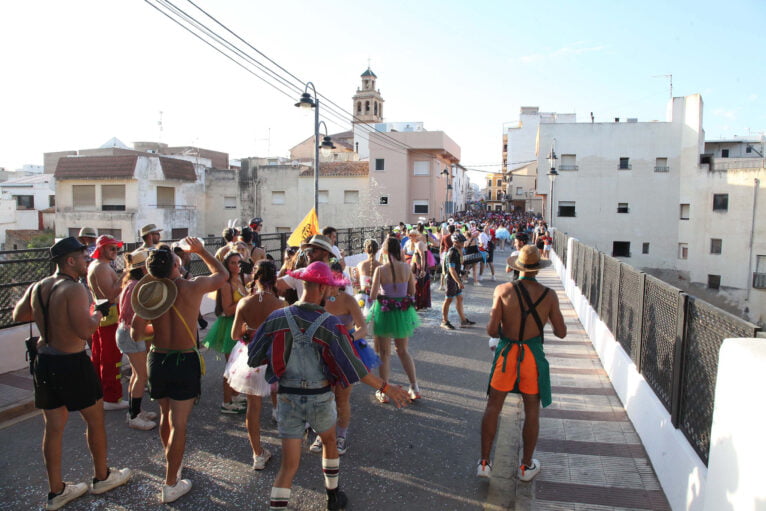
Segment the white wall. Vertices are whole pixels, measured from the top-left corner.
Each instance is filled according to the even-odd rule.
[[[766,444],[763,437],[764,424],[766,424],[766,408],[757,401],[753,401],[753,394],[742,389],[766,389],[766,375],[763,370],[766,365],[766,339],[726,339],[723,343],[720,352],[715,395],[715,405],[711,434],[711,444],[704,507],[704,511],[766,510],[766,486],[764,482],[763,462],[766,457]]]
[[[575,238],[570,238],[567,252],[569,260],[565,268],[555,251],[551,255],[555,269],[564,284],[566,293],[597,352],[603,366],[642,442],[672,509],[678,511],[682,510],[701,511],[703,506],[698,502],[706,476],[707,469],[688,443],[682,433],[673,427],[670,416],[632,362],[580,290],[574,283],[568,271],[572,266],[572,249]]]

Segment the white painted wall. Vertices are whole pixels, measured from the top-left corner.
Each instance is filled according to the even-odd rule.
[[[766,339],[725,339],[720,350],[716,387],[710,451],[707,484],[705,490],[704,511],[765,510],[766,506],[766,486],[764,482],[763,461],[766,457],[766,444],[763,437],[763,431],[766,420],[766,408],[753,399],[754,395],[746,390],[766,389],[766,375],[763,370],[766,365]]]
[[[707,469],[680,432],[673,427],[670,416],[636,368],[630,358],[616,341],[607,327],[574,283],[568,270],[572,268],[572,249],[575,238],[570,238],[567,253],[569,258],[565,268],[555,252],[551,254],[554,267],[564,284],[565,290],[599,357],[645,448],[663,489],[673,510],[701,511],[703,507],[699,504],[692,505],[700,496]]]

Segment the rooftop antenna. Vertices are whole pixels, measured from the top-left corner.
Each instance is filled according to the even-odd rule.
[[[669,87],[670,97],[672,100],[673,96],[673,89],[672,74],[666,74],[662,75],[657,75],[651,76],[657,78],[657,77],[668,78],[669,80]]]
[[[159,129],[159,142],[162,142],[163,134],[163,111],[159,111],[159,119],[157,125],[158,123]]]

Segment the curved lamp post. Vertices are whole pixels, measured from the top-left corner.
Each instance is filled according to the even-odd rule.
[[[305,109],[314,109],[314,208],[318,219],[319,214],[318,209],[318,189],[319,167],[319,157],[320,147],[324,156],[329,155],[331,150],[335,148],[328,133],[327,127],[324,121],[320,123],[319,119],[319,101],[315,87],[312,82],[307,82],[304,92],[299,100],[294,106]],[[322,123],[325,128],[325,135],[320,145],[319,139],[320,125]],[[308,93],[309,85],[313,91],[313,97]]]
[[[553,196],[554,192],[554,184],[555,180],[558,175],[556,168],[558,158],[555,152],[555,144],[556,140],[554,139],[552,143],[551,149],[547,159],[549,163],[550,169],[547,175],[548,175],[550,182],[550,213],[549,218],[550,226],[553,226],[553,222],[554,220],[553,216],[554,212],[554,200]]]

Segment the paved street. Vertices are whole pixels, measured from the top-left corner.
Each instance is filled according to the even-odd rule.
[[[493,287],[489,281],[485,287],[467,286],[470,300],[465,312],[478,323],[474,328],[447,332],[438,327],[442,295],[434,284],[434,308],[421,314],[423,322],[411,341],[411,350],[416,362],[423,400],[403,410],[376,402],[372,388],[358,384],[352,396],[352,421],[349,435],[350,449],[341,459],[341,487],[348,493],[352,509],[398,510],[403,509],[455,510],[482,509],[487,497],[487,483],[477,480],[474,473],[479,446],[479,426],[483,408],[490,355],[484,330]],[[168,508],[181,510],[246,509],[267,509],[270,489],[279,465],[279,441],[270,418],[271,405],[263,407],[263,442],[275,455],[262,473],[251,470],[251,453],[242,416],[221,415],[217,409],[221,399],[220,376],[224,362],[207,352],[208,373],[203,379],[203,397],[192,414],[183,474],[194,482],[192,492]],[[85,496],[66,507],[73,510],[166,509],[157,499],[163,476],[161,449],[158,433],[127,429],[123,412],[106,412],[110,466],[130,467],[136,472],[130,484],[102,496]],[[4,446],[4,455],[0,461],[0,509],[26,510],[43,503],[47,486],[40,448],[43,419],[38,415],[0,430],[0,444]],[[319,456],[306,452],[293,487],[291,505],[296,510],[325,510],[325,497]],[[91,472],[84,436],[84,422],[74,414],[66,430],[64,458],[64,480],[85,481]],[[397,359],[392,360],[393,382],[406,385],[406,378]],[[147,408],[157,410],[156,404],[148,403]]]
[[[553,404],[541,412],[540,437],[535,455],[542,463],[542,472],[531,484],[518,482],[515,473],[519,462],[521,411],[519,396],[509,395],[505,405],[493,454],[494,468],[490,481],[475,478],[475,467],[479,454],[480,426],[491,356],[484,331],[494,286],[507,278],[501,273],[497,282],[486,281],[480,286],[467,285],[465,313],[478,324],[473,328],[446,331],[439,328],[442,294],[433,286],[433,309],[420,313],[423,323],[410,342],[424,399],[403,410],[376,402],[372,388],[359,384],[353,391],[349,450],[341,460],[340,484],[351,500],[349,510],[473,510],[598,511],[637,509],[666,510],[670,509],[643,447],[553,270],[545,269],[538,280],[558,293],[568,330],[565,340],[555,339],[547,326],[545,348],[551,368]],[[276,455],[263,472],[254,472],[242,416],[220,415],[222,360],[208,353],[201,401],[192,414],[183,476],[193,481],[193,490],[171,506],[162,506],[158,497],[164,474],[159,434],[128,429],[122,412],[107,412],[110,465],[133,468],[135,476],[129,484],[100,497],[87,495],[66,507],[72,510],[172,510],[267,509],[270,489],[279,465],[279,441],[270,418],[271,406],[265,405],[262,417],[263,443]],[[0,463],[0,510],[38,509],[44,502],[47,486],[41,452],[42,420],[39,412],[0,424],[0,443],[5,451]],[[320,456],[305,452],[292,490],[291,509],[305,511],[326,509]],[[64,480],[85,482],[91,473],[82,420],[74,415],[65,434]],[[392,361],[393,383],[407,384],[397,358]],[[17,375],[2,375],[5,384],[24,379]]]

